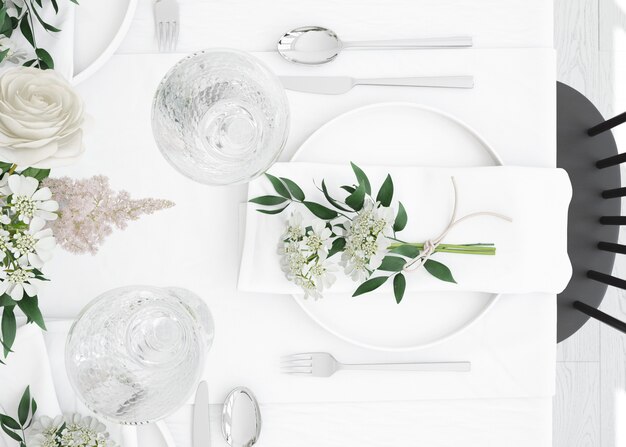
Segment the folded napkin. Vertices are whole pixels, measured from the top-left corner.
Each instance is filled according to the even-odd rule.
[[[30,386],[30,393],[37,403],[37,415],[47,415],[52,417],[61,414],[58,402],[42,330],[33,324],[27,324],[18,329],[14,345],[5,365],[0,365],[0,412],[15,418],[17,414],[18,406],[22,395],[27,386]],[[0,430],[0,439],[8,446],[14,445],[15,441],[11,440],[4,432]]]
[[[53,58],[56,70],[68,80],[72,79],[74,68],[74,34],[75,4],[67,0],[59,3],[59,13],[55,13],[52,2],[47,1],[43,3],[43,9],[38,11],[43,21],[52,26],[62,31],[58,32],[47,32],[35,18],[35,25],[34,34],[38,47],[42,48],[49,52]],[[18,48],[23,51],[27,52],[29,59],[34,57],[34,51],[19,29],[16,29],[11,37],[15,42]]]
[[[442,262],[450,268],[457,283],[444,282],[432,276],[422,268],[407,274],[407,291],[438,291],[447,290],[501,293],[561,292],[567,284],[572,271],[567,252],[567,211],[572,192],[566,171],[557,169],[508,167],[453,168],[422,168],[374,167],[362,166],[370,179],[374,195],[389,172],[394,180],[394,207],[401,200],[408,214],[408,226],[396,236],[407,242],[422,242],[436,238],[445,230],[450,221],[454,204],[454,193],[451,178],[455,179],[457,190],[457,219],[471,213],[488,211],[510,217],[510,222],[491,216],[480,216],[465,221],[453,227],[442,242],[451,244],[495,243],[496,256],[436,253],[431,258]],[[245,238],[239,280],[239,290],[268,293],[301,294],[299,287],[287,280],[280,266],[277,248],[290,213],[267,215],[256,212],[258,205],[248,204]],[[324,178],[331,191],[331,196],[342,197],[338,186],[353,183],[354,177],[350,166],[303,163],[278,163],[269,170],[273,175],[292,179],[304,189],[308,200],[325,203],[322,193],[315,188],[313,181],[318,185]],[[248,198],[276,193],[266,177],[250,182]],[[337,282],[329,289],[329,293],[352,293],[357,285],[344,275],[339,275]],[[305,224],[315,218],[304,207],[291,205],[291,210],[299,209],[303,215]]]

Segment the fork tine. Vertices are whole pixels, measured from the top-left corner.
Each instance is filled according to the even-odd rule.
[[[168,21],[167,23],[166,44],[166,52],[171,52],[172,42],[173,31],[172,28],[172,22]]]
[[[157,22],[156,28],[156,32],[158,47],[159,52],[163,52],[163,34],[162,36],[163,30],[163,23],[161,22]]]
[[[175,51],[176,49],[179,36],[179,26],[177,21],[175,21],[174,24],[173,40],[172,47],[172,51]]]
[[[312,356],[310,354],[302,353],[300,354],[296,354],[284,356],[281,357],[281,360],[287,361],[300,360],[312,360]]]
[[[312,363],[311,361],[301,360],[302,361],[282,362],[281,361],[280,367],[282,368],[295,367],[305,367],[312,368]]]
[[[292,368],[281,368],[281,373],[286,374],[309,374],[313,373],[311,368],[295,367]]]

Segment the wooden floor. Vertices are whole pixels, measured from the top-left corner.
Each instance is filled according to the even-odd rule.
[[[554,408],[554,445],[561,447],[592,446],[613,447],[626,447],[626,336],[596,322],[589,322],[583,329],[559,346],[557,370],[557,391]],[[555,0],[555,43],[558,53],[558,72],[559,80],[573,86],[591,99],[606,117],[626,111],[626,0]],[[610,288],[600,308],[622,320],[626,320],[626,292]],[[626,278],[626,256],[620,255],[613,274]],[[626,152],[626,125],[614,132],[622,152]],[[622,232],[619,243],[626,244],[626,236]],[[622,179],[626,178],[626,168],[622,173]]]

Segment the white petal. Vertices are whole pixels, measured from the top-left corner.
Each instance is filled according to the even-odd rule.
[[[32,234],[36,233],[43,229],[46,224],[45,220],[39,217],[35,216],[31,221],[29,229],[29,232]]]
[[[21,284],[15,284],[10,292],[10,295],[13,300],[18,301],[22,299],[24,290]]]
[[[28,256],[28,260],[31,265],[36,268],[40,269],[43,267],[44,263],[40,257],[35,253],[29,253]]]
[[[7,289],[9,284],[8,281],[5,280],[0,283],[0,294],[4,294],[5,293]]]
[[[31,284],[27,283],[23,283],[23,288],[27,295],[31,297],[36,295],[37,294],[37,290],[35,286]]]
[[[37,203],[37,208],[41,210],[48,211],[56,211],[60,208],[57,202],[52,200],[48,200],[48,201]]]
[[[15,193],[19,190],[22,182],[22,176],[18,175],[11,175],[8,180],[8,184],[12,192]]]
[[[37,210],[36,212],[35,210],[35,215],[40,217],[46,220],[55,220],[58,218],[58,214],[43,210]]]
[[[45,187],[38,190],[33,194],[32,199],[38,201],[46,201],[51,199],[52,195],[51,190],[47,187]]]
[[[39,181],[32,177],[23,177],[21,181],[20,190],[17,194],[30,197],[34,194],[37,189],[39,185]]]

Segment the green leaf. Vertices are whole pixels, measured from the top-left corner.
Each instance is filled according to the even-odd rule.
[[[38,60],[36,59],[31,59],[31,60],[24,62],[22,65],[26,67],[29,67],[35,64]]]
[[[37,8],[31,8],[31,9],[34,13],[37,19],[44,29],[50,32],[60,32],[61,30],[45,22],[41,17],[37,11]]]
[[[406,260],[403,258],[395,256],[385,256],[381,264],[377,269],[378,270],[394,272],[398,272],[402,270],[406,263]]]
[[[356,187],[345,185],[343,186],[339,187],[344,190],[351,194],[352,193],[356,190]]]
[[[35,399],[33,397],[31,400],[31,414],[33,417],[36,413],[38,407]]]
[[[29,413],[30,409],[30,403],[31,399],[29,386],[27,386],[20,400],[18,408],[18,419],[21,425],[24,426],[28,418]]]
[[[334,240],[329,251],[328,256],[329,258],[335,254],[342,251],[345,248],[346,242],[345,238],[341,237]]]
[[[288,199],[291,199],[291,196],[287,188],[283,182],[278,178],[270,174],[266,173],[265,174],[268,179],[269,179],[273,186],[276,192],[280,195]]]
[[[394,232],[398,232],[403,230],[406,226],[408,218],[406,211],[402,203],[400,202],[399,201],[399,206],[397,214],[394,223],[393,228]]]
[[[362,283],[351,296],[355,297],[360,295],[366,293],[370,292],[376,289],[386,282],[388,278],[387,276],[381,276],[372,278]]]
[[[394,295],[397,303],[399,304],[403,298],[405,292],[406,286],[406,278],[401,272],[394,277],[393,285],[394,289]]]
[[[393,183],[391,176],[388,174],[379,191],[376,198],[376,201],[381,203],[382,206],[387,207],[391,205],[394,190]]]
[[[3,173],[8,171],[14,165],[10,164],[12,163],[0,162],[0,169],[1,169]]]
[[[5,25],[10,19],[7,14],[7,9],[6,4],[3,3],[2,7],[0,7],[0,30],[4,30]]]
[[[37,48],[35,51],[36,54],[41,61],[44,62],[48,69],[54,69],[54,62],[52,57],[47,51],[42,48]]]
[[[12,418],[6,415],[2,414],[0,414],[0,423],[1,423],[12,429],[17,430],[21,429],[21,427],[17,421],[16,421]]]
[[[307,209],[313,213],[317,217],[321,219],[328,220],[334,219],[338,216],[337,212],[324,206],[314,202],[304,201],[303,203]]]
[[[429,259],[424,263],[424,267],[430,274],[439,279],[446,282],[456,283],[449,268],[443,264],[437,261],[431,260],[433,259]]]
[[[359,184],[355,191],[351,194],[345,199],[345,203],[351,208],[356,211],[362,210],[365,197],[365,188],[363,184]]]
[[[35,47],[35,45],[33,37],[33,33],[30,27],[28,17],[28,13],[25,13],[20,22],[20,30],[22,34],[31,45],[31,46]]]
[[[8,306],[3,308],[2,320],[0,325],[1,327],[2,336],[4,351],[4,357],[6,358],[15,340],[17,326],[16,323],[16,319],[14,313],[14,306]]]
[[[9,295],[5,293],[6,294],[0,295],[0,307],[7,306],[12,306],[17,304],[17,302],[12,299]]]
[[[38,326],[44,330],[46,330],[46,328],[43,317],[40,310],[38,306],[38,300],[37,296],[31,297],[25,295],[20,301],[16,301],[18,306],[31,321],[35,322]]]
[[[54,10],[55,10],[55,14],[57,14],[59,10],[59,9],[58,5],[57,0],[51,0],[52,5]]]
[[[4,423],[0,423],[0,426],[6,434],[14,440],[18,442],[22,442],[22,438],[16,433],[8,428]]]
[[[401,245],[390,250],[391,253],[395,253],[409,258],[414,258],[418,256],[420,252],[420,251],[417,247],[410,245],[406,244],[408,245]]]
[[[34,168],[30,167],[32,168],[28,168],[21,172],[22,175],[35,178],[40,181],[41,181],[48,177],[50,173],[50,169],[44,169]]]
[[[365,192],[369,195],[371,195],[371,186],[368,178],[361,168],[360,168],[355,164],[351,162],[351,165],[356,177],[359,184],[359,185],[363,185],[364,189],[365,187]]]
[[[350,210],[344,207],[329,195],[326,185],[324,180],[322,180],[322,191],[326,199],[330,204],[339,209],[343,211],[350,212]]]
[[[259,209],[255,210],[257,211],[264,214],[273,215],[278,214],[285,210],[289,205],[289,204],[286,206],[278,209],[268,210]]]
[[[9,49],[7,49],[3,51],[0,51],[0,63],[5,59],[9,52]]]
[[[287,187],[292,196],[297,200],[302,201],[306,200],[305,199],[305,195],[301,188],[294,182],[291,180],[287,178],[281,177],[280,180],[282,180]]]
[[[283,197],[268,195],[260,196],[249,200],[250,203],[254,203],[256,204],[268,206],[277,205],[284,203],[287,199]]]

